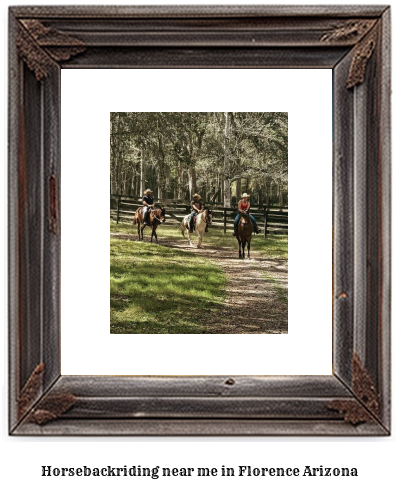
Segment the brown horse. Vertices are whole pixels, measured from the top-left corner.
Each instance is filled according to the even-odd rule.
[[[156,209],[152,208],[149,214],[148,221],[152,231],[151,236],[151,243],[154,237],[157,244],[158,244],[158,240],[156,230],[158,225],[166,221],[165,214],[165,208]],[[143,231],[147,224],[143,224],[143,218],[142,207],[140,207],[136,210],[133,222],[135,224],[137,224],[137,228],[139,240],[143,240]]]
[[[239,258],[245,258],[245,246],[247,246],[247,252],[248,250],[247,256],[249,260],[250,256],[250,249],[251,241],[253,230],[253,225],[248,213],[241,213],[240,219],[238,224],[237,233],[237,238],[239,246]]]

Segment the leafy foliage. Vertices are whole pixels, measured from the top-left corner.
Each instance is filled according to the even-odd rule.
[[[194,192],[200,192],[207,199],[223,198],[232,194],[240,194],[242,182],[245,179],[245,192],[252,192],[260,197],[276,193],[286,192],[288,184],[288,113],[280,112],[240,113],[189,113],[147,113],[117,112],[110,115],[111,137],[110,141],[111,155],[111,192],[115,194],[139,195],[144,186],[154,187],[158,198],[188,199]]]

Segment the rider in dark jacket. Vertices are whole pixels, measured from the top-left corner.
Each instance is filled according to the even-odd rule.
[[[151,196],[152,192],[150,189],[147,189],[144,194],[143,199],[142,197],[143,209],[143,224],[148,225],[149,223],[149,214],[154,204],[154,198]]]
[[[191,214],[189,223],[190,233],[192,233],[194,229],[194,225],[195,217],[204,210],[204,205],[202,201],[202,197],[197,193],[193,195],[193,198],[191,202]]]

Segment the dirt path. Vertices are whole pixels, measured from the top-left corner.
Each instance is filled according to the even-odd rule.
[[[230,333],[240,334],[245,333],[260,333],[283,334],[288,332],[288,304],[286,300],[288,295],[288,270],[287,261],[283,260],[268,258],[256,252],[256,250],[251,251],[251,259],[238,259],[238,251],[230,248],[216,247],[205,243],[203,248],[191,247],[186,240],[172,241],[168,239],[160,239],[160,245],[171,247],[197,254],[210,260],[225,272],[227,279],[226,291],[227,295],[222,312],[216,316],[210,313],[206,314],[203,320],[210,332],[215,334]],[[111,237],[132,240],[137,240],[131,236],[120,234],[111,234]],[[252,246],[256,247],[256,237]]]

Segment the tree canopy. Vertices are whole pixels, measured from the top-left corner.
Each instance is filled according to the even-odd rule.
[[[287,201],[288,185],[288,113],[280,112],[195,112],[173,112],[155,113],[113,112],[110,116],[110,162],[111,194],[142,195],[145,188],[151,187],[159,200],[167,198],[187,200],[197,191],[209,202],[218,201],[229,207],[243,192],[249,193],[261,203],[272,197],[280,202]]]

